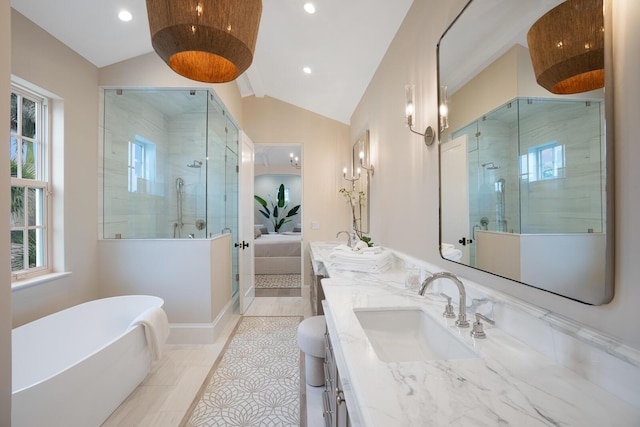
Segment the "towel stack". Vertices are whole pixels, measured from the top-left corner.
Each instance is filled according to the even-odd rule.
[[[333,269],[370,273],[380,273],[389,269],[393,264],[393,256],[391,252],[380,247],[370,247],[354,250],[345,245],[340,245],[334,249],[330,255],[330,265]]]

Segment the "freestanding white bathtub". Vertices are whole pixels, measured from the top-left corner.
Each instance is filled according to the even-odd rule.
[[[100,299],[81,304],[34,321],[14,329],[12,333],[12,423],[13,427],[55,426],[74,427],[86,427],[99,426],[144,379],[150,370],[152,358],[142,326],[129,327],[135,319],[149,308],[162,307],[164,300],[154,296],[133,295]]]

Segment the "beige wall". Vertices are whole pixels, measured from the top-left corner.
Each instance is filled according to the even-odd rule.
[[[302,211],[303,237],[305,241],[334,240],[337,231],[347,229],[349,222],[348,210],[345,201],[337,191],[348,183],[342,179],[342,168],[347,165],[350,152],[349,129],[347,125],[269,97],[260,98],[248,97],[243,100],[245,125],[244,130],[255,144],[266,143],[266,144],[289,143],[302,145],[303,200]],[[314,231],[310,225],[312,221],[320,222],[320,228]]]
[[[521,45],[516,44],[482,71],[475,77],[453,93],[449,93],[449,110],[450,116],[448,133],[455,131],[517,97],[525,97],[589,99],[604,98],[604,93],[602,89],[573,95],[554,95],[537,84],[528,49]],[[471,98],[475,102],[467,102]]]
[[[376,172],[372,179],[371,214],[372,237],[379,242],[438,265],[462,276],[558,313],[620,338],[633,347],[640,348],[640,335],[633,319],[637,318],[637,303],[640,299],[640,265],[637,261],[637,241],[640,237],[640,222],[636,220],[640,207],[640,171],[636,164],[640,156],[640,145],[636,142],[640,129],[636,114],[640,109],[640,56],[640,3],[635,0],[613,0],[614,64],[615,98],[616,226],[615,296],[611,303],[597,307],[582,304],[456,264],[443,261],[438,254],[439,225],[438,206],[438,162],[436,145],[427,148],[403,126],[403,107],[404,84],[416,83],[417,103],[417,128],[422,129],[428,124],[436,127],[437,115],[436,45],[441,34],[467,1],[442,2],[435,0],[415,0],[410,10],[352,118],[350,133],[353,140],[365,127],[370,129]],[[424,24],[425,16],[429,21],[430,26]]]
[[[58,310],[95,298],[97,294],[97,196],[97,140],[98,116],[97,68],[58,41],[13,9],[11,16],[11,70],[13,75],[50,92],[54,100],[54,109],[64,108],[64,114],[53,114],[57,129],[62,131],[54,136],[52,146],[52,162],[59,167],[53,171],[52,180],[54,196],[54,214],[57,219],[55,240],[58,244],[53,249],[55,269],[73,272],[70,276],[47,284],[12,292],[13,325],[17,326],[26,322]]]
[[[0,396],[0,427],[9,427],[11,423],[11,328],[12,323],[11,314],[10,264],[9,245],[3,244],[0,248]],[[2,52],[0,62],[0,99],[8,100],[10,91],[10,70],[11,63],[9,54],[11,46],[10,19],[10,0],[0,0],[0,52]],[[9,138],[2,138],[0,145],[0,200],[9,200],[9,184],[10,180],[9,165]],[[0,228],[3,235],[7,236],[9,220],[9,209],[1,209],[0,214],[0,224],[8,224]],[[9,107],[9,102],[0,102],[0,117],[6,117],[10,114]],[[5,135],[9,134],[8,120],[1,120],[0,125],[0,134]],[[2,206],[7,206],[3,202]]]

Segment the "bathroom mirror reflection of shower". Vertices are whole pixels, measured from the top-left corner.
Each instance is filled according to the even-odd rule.
[[[197,239],[213,237],[227,230],[237,230],[237,173],[238,128],[214,93],[206,90],[174,89],[104,89],[103,187],[102,234],[105,239],[119,238],[128,239]]]
[[[438,47],[439,69],[439,86],[447,88],[448,127],[440,130],[441,253],[443,258],[482,270],[582,302],[597,305],[607,303],[613,295],[612,239],[613,207],[611,196],[613,165],[610,151],[612,120],[610,100],[603,89],[572,95],[554,95],[536,83],[526,43],[526,31],[539,17],[562,1],[534,2],[527,0],[471,0],[441,39]],[[610,37],[609,19],[605,17],[605,39]],[[610,52],[605,48],[605,63],[610,64]]]

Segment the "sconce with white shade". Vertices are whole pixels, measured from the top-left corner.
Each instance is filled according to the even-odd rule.
[[[360,168],[357,168],[357,174],[355,175],[351,175],[348,179],[347,175],[347,171],[348,173],[347,167],[343,168],[343,177],[344,179],[353,183],[356,181],[360,180],[361,170]]]
[[[415,85],[406,85],[405,88],[406,100],[405,113],[406,123],[409,128],[411,132],[423,136],[425,144],[428,146],[432,144],[435,138],[435,133],[432,127],[428,126],[423,133],[418,132],[413,129],[415,112]]]
[[[359,153],[359,160],[360,168],[366,170],[364,171],[370,172],[373,176],[374,172],[374,167],[369,161],[366,163],[369,163],[368,166],[365,166],[365,154],[363,150],[362,149]]]
[[[440,86],[439,107],[440,133],[449,127],[448,122],[448,108],[447,87],[445,86]]]
[[[301,167],[299,163],[299,157],[293,155],[295,154],[291,153],[290,154],[290,162],[291,166],[297,168],[295,169],[300,169]]]

